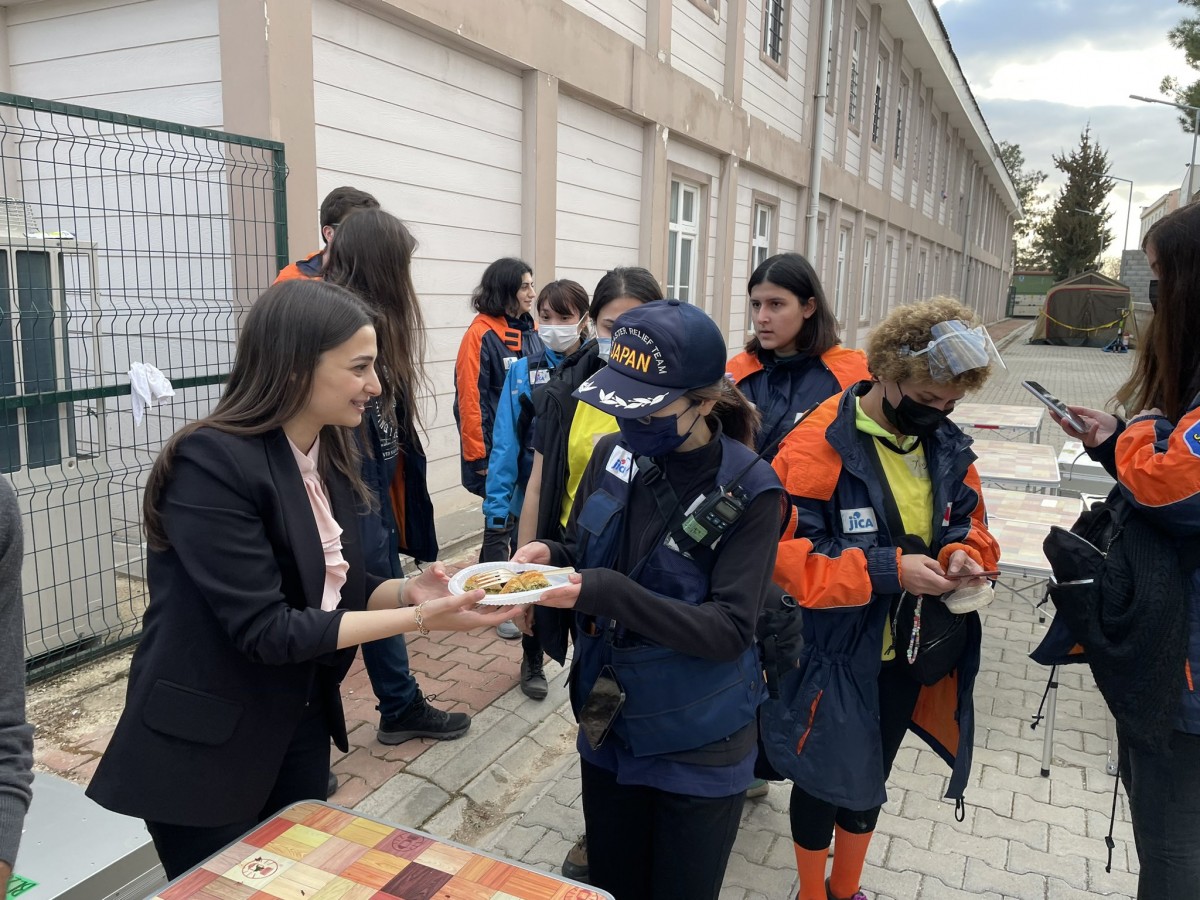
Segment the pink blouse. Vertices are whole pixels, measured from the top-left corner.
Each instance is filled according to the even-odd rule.
[[[313,513],[324,553],[326,571],[321,603],[322,610],[330,611],[337,608],[341,600],[340,590],[345,583],[349,566],[342,556],[341,528],[334,517],[328,497],[317,467],[319,436],[306,455],[289,439],[289,444],[296,460]]]

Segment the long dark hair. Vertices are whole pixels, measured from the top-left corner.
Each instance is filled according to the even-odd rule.
[[[796,338],[796,351],[817,358],[839,343],[838,324],[814,269],[807,259],[799,253],[781,253],[764,260],[752,273],[747,286],[747,294],[762,282],[769,282],[794,294],[803,305],[811,298],[816,300],[815,313],[804,321]],[[745,345],[745,350],[757,354],[762,349],[757,336],[752,336]]]
[[[594,323],[598,320],[604,307],[613,300],[625,297],[638,300],[643,303],[666,299],[663,291],[656,278],[647,269],[640,267],[616,267],[602,276],[595,289],[589,311],[589,317]]]
[[[1161,409],[1171,422],[1177,423],[1200,388],[1200,203],[1192,203],[1155,222],[1147,232],[1142,244],[1143,250],[1152,245],[1157,257],[1158,298],[1154,313],[1140,343],[1133,373],[1115,395],[1116,402],[1130,415],[1152,406]]]
[[[755,442],[760,424],[760,414],[729,378],[723,378],[718,382],[701,388],[689,390],[684,396],[698,403],[710,400],[717,400],[710,417],[720,421],[724,434],[754,450]]]
[[[372,311],[379,344],[378,366],[381,379],[380,410],[405,432],[420,419],[416,401],[421,387],[430,387],[422,365],[427,346],[425,323],[411,277],[411,260],[418,243],[401,220],[381,210],[372,209],[357,212],[342,223],[329,251],[323,276],[326,281],[351,289]],[[403,415],[395,416],[398,404]]]
[[[173,458],[179,442],[195,431],[206,427],[237,436],[258,436],[281,427],[305,409],[311,394],[313,373],[323,353],[345,342],[363,327],[372,324],[372,314],[353,293],[343,288],[315,280],[294,279],[272,286],[259,297],[245,317],[229,379],[219,402],[208,416],[184,426],[169,439],[153,465],[143,498],[143,523],[149,547],[158,551],[170,547],[158,507],[161,495],[169,481]],[[335,469],[347,478],[364,504],[371,504],[371,495],[361,480],[359,455],[349,429],[328,425],[321,430],[318,466],[324,475]]]
[[[510,257],[496,260],[485,269],[479,285],[473,293],[471,301],[473,308],[479,313],[490,316],[516,316],[518,311],[516,296],[521,287],[524,274],[532,274],[532,268],[521,259]]]

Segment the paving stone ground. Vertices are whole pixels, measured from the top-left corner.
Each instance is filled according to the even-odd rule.
[[[1136,892],[1136,861],[1125,798],[1118,799],[1112,872],[1103,867],[1114,779],[1104,772],[1108,750],[1106,709],[1085,667],[1073,667],[1061,673],[1052,775],[1040,777],[1042,731],[1028,727],[1046,685],[1048,672],[1027,658],[1045,630],[1032,606],[1003,582],[995,602],[984,611],[983,659],[976,689],[976,750],[964,822],[955,822],[952,805],[941,800],[949,772],[942,761],[911,736],[900,751],[862,882],[872,900],[953,900],[957,898],[1071,900],[1100,895],[1132,898]],[[550,663],[551,691],[545,702],[528,701],[516,687],[520,648],[490,632],[410,640],[411,664],[427,694],[437,694],[437,704],[475,716],[469,734],[454,742],[415,741],[389,748],[375,742],[375,701],[360,662],[344,685],[352,752],[333,756],[340,787],[334,802],[555,871],[583,826],[573,722],[567,702],[564,673]],[[1019,383],[1033,377],[1068,402],[1101,407],[1127,375],[1133,358],[1086,349],[1025,345],[1028,324],[1012,319],[995,330],[1009,368],[997,374],[973,401],[1030,406],[1031,400]],[[721,895],[722,900],[784,900],[795,896],[797,886],[787,810],[789,786],[773,783],[764,799],[748,801]],[[39,739],[38,766],[86,782],[111,732],[111,721],[81,744]],[[1064,436],[1047,420],[1041,442],[1060,447]]]

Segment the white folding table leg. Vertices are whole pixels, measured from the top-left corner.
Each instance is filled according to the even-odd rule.
[[[1046,712],[1044,720],[1045,732],[1043,742],[1043,748],[1041,770],[1042,777],[1049,777],[1052,757],[1058,683],[1057,674],[1057,665],[1051,669],[1046,701]]]

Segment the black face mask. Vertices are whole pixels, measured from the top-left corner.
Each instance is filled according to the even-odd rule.
[[[887,420],[899,431],[905,435],[924,438],[932,436],[947,418],[949,412],[918,403],[901,391],[901,400],[895,407],[888,399],[885,390],[882,401],[882,409]]]

